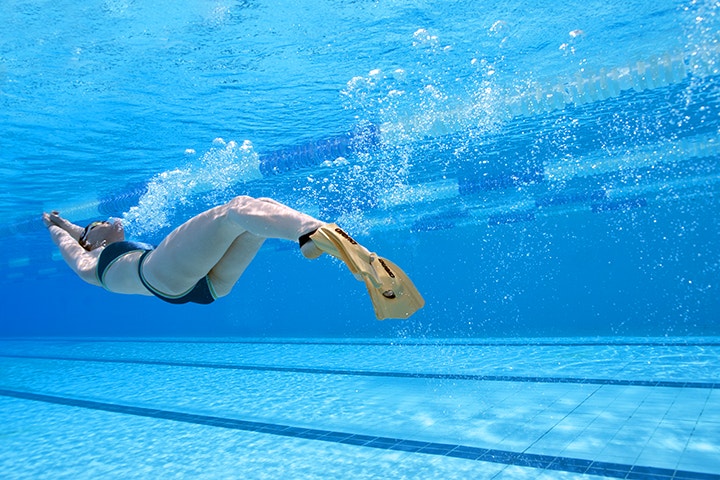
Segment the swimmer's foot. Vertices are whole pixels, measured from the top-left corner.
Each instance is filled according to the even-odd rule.
[[[380,320],[391,318],[405,319],[424,306],[424,300],[411,281],[401,269],[388,260],[370,252],[359,244],[335,224],[327,224],[320,227],[313,233],[309,235],[311,241],[319,250],[342,260],[348,267],[354,276],[365,283],[371,298],[376,316]]]
[[[299,237],[299,243],[301,252],[304,257],[308,259],[315,259],[319,257],[324,253],[311,239],[311,236],[318,230],[314,230]]]

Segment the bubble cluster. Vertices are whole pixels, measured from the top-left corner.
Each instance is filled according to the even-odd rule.
[[[697,78],[720,74],[720,3],[714,0],[693,0],[685,9],[686,19],[684,23],[686,39],[685,51],[690,71]]]
[[[216,192],[223,192],[238,183],[250,181],[262,178],[259,168],[259,157],[248,140],[239,145],[235,141],[226,142],[219,138],[213,141],[214,146],[196,162],[157,174],[148,184],[146,193],[141,197],[137,205],[132,207],[124,215],[125,228],[131,236],[150,234],[171,226],[172,218],[178,208],[189,204],[194,196]],[[191,153],[186,149],[186,154]]]
[[[413,188],[408,179],[425,171],[454,168],[447,160],[447,155],[437,156],[438,149],[462,156],[478,138],[497,130],[506,117],[502,112],[503,100],[507,95],[497,84],[495,75],[497,66],[494,60],[472,53],[456,53],[452,45],[443,42],[438,33],[421,27],[413,33],[407,44],[409,52],[405,62],[372,69],[367,74],[353,77],[342,92],[347,109],[354,111],[359,121],[379,126],[380,138],[378,148],[371,152],[371,158],[359,162],[362,171],[373,175],[365,181],[370,190],[377,191],[376,202],[381,205],[397,204],[397,196],[412,195],[420,190]],[[509,28],[502,21],[494,27],[499,40],[505,39]]]

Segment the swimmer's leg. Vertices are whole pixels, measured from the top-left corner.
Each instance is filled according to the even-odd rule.
[[[257,236],[246,231],[235,239],[223,256],[208,274],[213,286],[214,290],[218,297],[222,297],[228,295],[235,284],[255,257],[265,241],[265,238]]]
[[[297,242],[300,236],[321,227],[323,222],[277,202],[240,196],[223,205],[215,207],[192,218],[169,234],[157,248],[147,256],[143,266],[143,272],[146,279],[152,286],[164,293],[177,295],[188,290],[200,279],[211,272],[221,261],[238,237],[247,232],[257,237],[284,239]],[[239,241],[236,248],[248,247],[245,257],[237,251],[230,254],[233,258],[241,258],[241,261],[249,263],[257,252],[257,241]],[[233,274],[221,274],[230,278]],[[245,269],[246,265],[236,271]]]

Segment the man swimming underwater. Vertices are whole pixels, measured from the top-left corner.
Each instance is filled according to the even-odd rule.
[[[153,295],[167,302],[177,304],[190,303],[208,304],[228,294],[268,237],[299,242],[302,255],[311,260],[327,253],[343,261],[354,275],[366,285],[378,319],[407,318],[424,305],[424,300],[404,272],[390,261],[368,251],[335,224],[327,224],[271,199],[238,196],[227,203],[210,209],[192,218],[174,230],[156,247],[143,243],[126,241],[122,224],[119,220],[94,222],[83,228],[61,217],[57,212],[43,213],[43,220],[67,264],[82,280],[112,292],[126,294]]]

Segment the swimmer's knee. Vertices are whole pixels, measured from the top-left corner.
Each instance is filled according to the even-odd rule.
[[[252,197],[246,195],[242,195],[233,198],[227,203],[223,206],[223,213],[222,217],[227,218],[227,214],[232,212],[237,213],[244,213],[252,210],[253,206],[257,204],[258,200]]]
[[[257,197],[257,198],[246,195],[241,195],[235,197],[226,204],[235,208],[239,208],[250,205],[257,204],[258,202],[274,204],[275,205],[283,205],[275,199],[268,197]]]
[[[285,205],[269,197],[259,197],[257,198],[245,195],[241,195],[234,198],[226,205],[229,209],[238,212],[242,212],[253,213],[266,211],[266,207],[269,205],[285,207]]]
[[[227,205],[233,207],[242,207],[257,201],[255,198],[247,195],[241,195],[235,197],[228,202]]]

